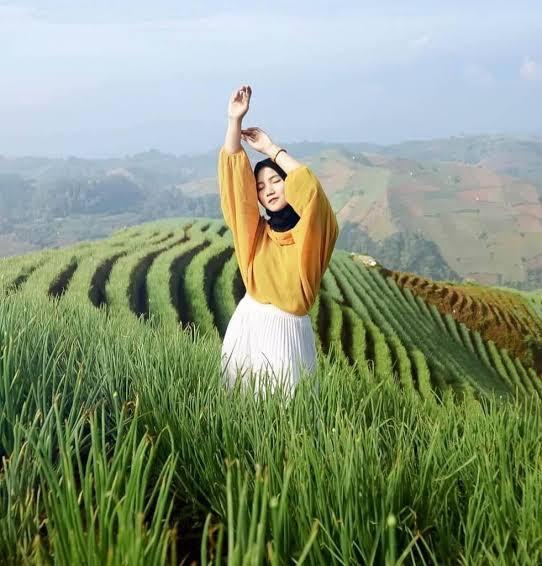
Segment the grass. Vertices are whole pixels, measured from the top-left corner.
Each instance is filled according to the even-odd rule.
[[[322,355],[314,378],[320,382],[317,391],[306,374],[289,402],[279,393],[261,398],[222,386],[220,371],[220,343],[213,333],[174,331],[123,317],[104,317],[101,312],[66,295],[60,302],[22,293],[5,297],[0,306],[0,552],[4,563],[176,564],[193,560],[204,564],[295,563],[318,564],[532,564],[542,562],[542,407],[535,397],[505,401],[494,396],[455,402],[448,396],[442,405],[426,401],[415,392],[401,388],[398,375],[377,375],[362,364],[353,368]]]

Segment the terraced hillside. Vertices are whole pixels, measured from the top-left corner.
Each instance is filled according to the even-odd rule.
[[[542,320],[535,296],[476,286],[448,286],[378,266],[370,267],[356,260],[355,255],[336,249],[323,279],[317,300],[310,312],[319,352],[330,355],[338,364],[373,366],[376,377],[392,376],[405,388],[416,391],[422,397],[439,402],[445,397],[481,396],[494,392],[500,395],[542,396],[542,370],[537,352],[542,351]],[[220,343],[232,313],[245,291],[236,260],[231,234],[222,221],[199,218],[179,218],[145,224],[116,232],[108,239],[83,242],[73,246],[0,260],[0,292],[15,294],[48,294],[53,309],[56,301],[74,301],[89,308],[103,310],[104,315],[140,320],[141,324],[170,325],[172,332],[182,328],[211,334]]]
[[[381,273],[394,279],[401,288],[408,288],[415,295],[436,306],[439,312],[451,315],[455,320],[463,323],[471,329],[478,331],[487,340],[491,339],[498,346],[505,349],[512,355],[521,359],[526,365],[534,367],[538,374],[542,375],[542,318],[541,314],[542,294],[535,292],[519,292],[515,290],[482,286],[478,284],[453,284],[437,281],[433,281],[415,274],[389,270],[381,267]]]

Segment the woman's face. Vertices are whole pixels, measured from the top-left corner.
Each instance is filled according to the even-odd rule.
[[[257,190],[259,202],[266,208],[272,211],[277,211],[282,209],[288,204],[285,199],[284,190],[284,181],[272,167],[263,167],[258,171],[257,182]]]

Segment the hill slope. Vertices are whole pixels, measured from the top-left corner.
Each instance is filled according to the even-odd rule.
[[[541,255],[542,221],[542,203],[534,185],[507,175],[497,173],[482,165],[469,165],[464,163],[426,162],[374,154],[349,154],[345,151],[332,150],[316,157],[311,165],[329,193],[340,224],[354,226],[357,234],[350,234],[349,241],[339,239],[340,246],[351,251],[367,253],[366,238],[387,242],[393,236],[399,234],[421,234],[424,240],[435,243],[442,260],[442,267],[462,278],[470,278],[486,284],[504,284],[511,281],[542,282]],[[412,266],[399,264],[395,260],[392,265],[397,269],[412,270]]]
[[[319,352],[331,355],[337,362],[354,366],[372,364],[377,376],[392,375],[403,387],[411,389],[428,399],[441,400],[446,396],[478,396],[487,394],[542,396],[542,373],[537,356],[542,347],[542,322],[535,304],[520,294],[483,288],[479,286],[444,287],[429,281],[420,282],[377,265],[367,266],[352,254],[336,249],[323,279],[318,297],[310,313]],[[75,301],[104,311],[104,316],[139,318],[141,323],[168,325],[171,329],[194,328],[221,338],[233,311],[245,291],[238,269],[230,232],[222,221],[198,218],[180,218],[149,223],[116,232],[108,239],[82,243],[69,247],[0,260],[0,288],[2,293],[48,295],[52,300]],[[444,289],[449,301],[435,300],[438,289]],[[527,331],[531,337],[528,343],[521,342]]]
[[[470,279],[486,284],[534,289],[542,286],[542,140],[498,136],[480,136],[413,142],[386,146],[346,143],[293,143],[287,145],[294,156],[310,165],[320,177],[336,211],[341,229],[337,247],[349,251],[372,254],[389,267],[422,275],[459,281]],[[84,239],[104,237],[116,229],[159,218],[185,216],[221,218],[216,175],[217,150],[198,155],[177,156],[152,150],[135,155],[105,160],[24,158],[12,159],[0,158],[0,255],[13,255],[32,250],[69,244]],[[247,148],[253,163],[263,157]]]

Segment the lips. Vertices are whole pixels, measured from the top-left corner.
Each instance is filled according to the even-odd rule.
[[[269,202],[271,203],[279,199],[277,198],[279,197],[273,197]]]

